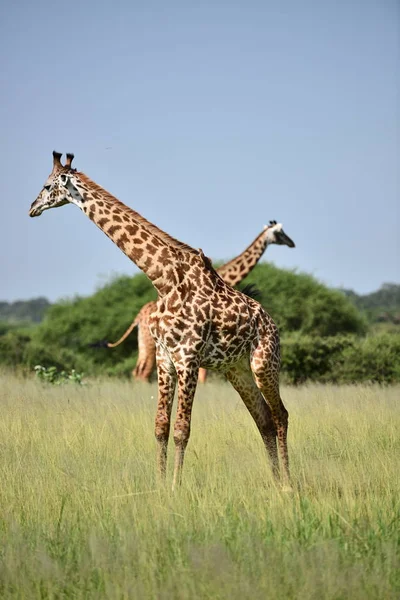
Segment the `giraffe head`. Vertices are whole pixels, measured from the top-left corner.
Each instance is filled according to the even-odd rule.
[[[41,215],[43,211],[61,206],[68,203],[78,204],[81,197],[78,191],[79,186],[76,175],[76,170],[71,167],[74,154],[66,154],[66,161],[63,167],[61,160],[62,154],[55,151],[53,153],[53,168],[42,189],[36,200],[32,203],[29,213],[30,217],[36,217]]]
[[[277,223],[275,220],[269,222],[269,225],[265,225],[264,229],[266,232],[267,240],[268,244],[286,245],[291,248],[295,248],[295,244],[291,238],[285,234],[281,223]]]

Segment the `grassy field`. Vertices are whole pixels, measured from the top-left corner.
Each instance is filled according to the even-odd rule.
[[[290,413],[290,454],[295,493],[286,495],[274,487],[259,435],[236,393],[224,383],[208,383],[197,392],[191,439],[188,449],[182,488],[174,494],[156,484],[153,427],[156,387],[120,382],[91,383],[85,387],[73,386],[53,387],[3,374],[0,378],[1,417],[0,428],[1,467],[0,510],[0,598],[147,599],[318,599],[396,599],[400,597],[399,531],[400,477],[400,388],[314,386],[283,389],[282,396]]]

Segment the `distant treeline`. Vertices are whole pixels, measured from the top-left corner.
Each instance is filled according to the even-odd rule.
[[[0,301],[0,322],[29,322],[38,323],[43,320],[46,311],[51,304],[45,297],[41,297],[30,300],[10,302]]]
[[[345,294],[360,310],[365,311],[367,317],[370,322],[388,322],[400,324],[400,285],[389,283],[384,283],[379,290],[365,295],[359,295],[351,290],[342,290]]]
[[[364,312],[369,322],[382,322],[386,321],[400,324],[400,285],[391,283],[384,283],[378,291],[364,295],[360,295],[351,290],[346,289],[340,290],[359,310]],[[29,323],[29,322],[38,323],[42,321],[47,310],[52,305],[44,296],[29,300],[21,300],[13,302],[0,301],[0,322],[13,322],[18,323],[22,322]]]
[[[261,292],[260,301],[275,320],[281,331],[283,376],[287,382],[298,383],[309,380],[343,382],[372,381],[386,383],[400,381],[400,336],[398,326],[372,325],[369,301],[381,310],[393,310],[394,302],[400,286],[386,284],[379,292],[363,297],[328,288],[309,275],[281,269],[267,263],[258,265],[242,284],[253,283]],[[28,301],[25,306],[42,306],[44,314],[42,322],[36,325],[26,324],[28,311],[20,312],[25,323],[3,323],[0,327],[0,364],[30,370],[37,364],[66,370],[75,369],[88,375],[129,376],[136,360],[137,348],[137,331],[116,349],[92,348],[91,344],[100,340],[114,341],[119,338],[145,303],[156,298],[156,292],[147,277],[140,273],[133,277],[126,276],[115,278],[89,297],[64,300],[51,305],[44,299]],[[359,298],[367,298],[363,306],[358,306]],[[39,312],[32,311],[37,321]]]

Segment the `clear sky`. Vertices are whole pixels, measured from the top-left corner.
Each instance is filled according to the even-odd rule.
[[[43,213],[39,219],[29,219],[28,210],[52,168],[52,150],[75,153],[75,166],[163,229],[216,259],[227,259],[243,250],[271,218],[282,222],[297,248],[271,246],[263,256],[277,265],[309,272],[330,286],[341,286],[365,293],[378,288],[383,282],[400,282],[399,211],[399,75],[399,5],[397,0],[259,0],[225,1],[129,0],[64,2],[3,0],[0,10],[1,90],[0,121],[1,132],[0,151],[1,176],[0,300],[13,300],[45,295],[51,300],[76,294],[89,294],[113,273],[133,274],[138,270],[74,205]]]

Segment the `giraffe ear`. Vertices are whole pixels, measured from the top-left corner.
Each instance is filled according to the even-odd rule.
[[[62,166],[61,161],[62,153],[59,153],[55,151],[53,151],[53,172],[58,169],[63,167]]]
[[[67,153],[66,156],[66,161],[65,166],[71,168],[72,162],[74,158],[74,154],[70,153]]]

